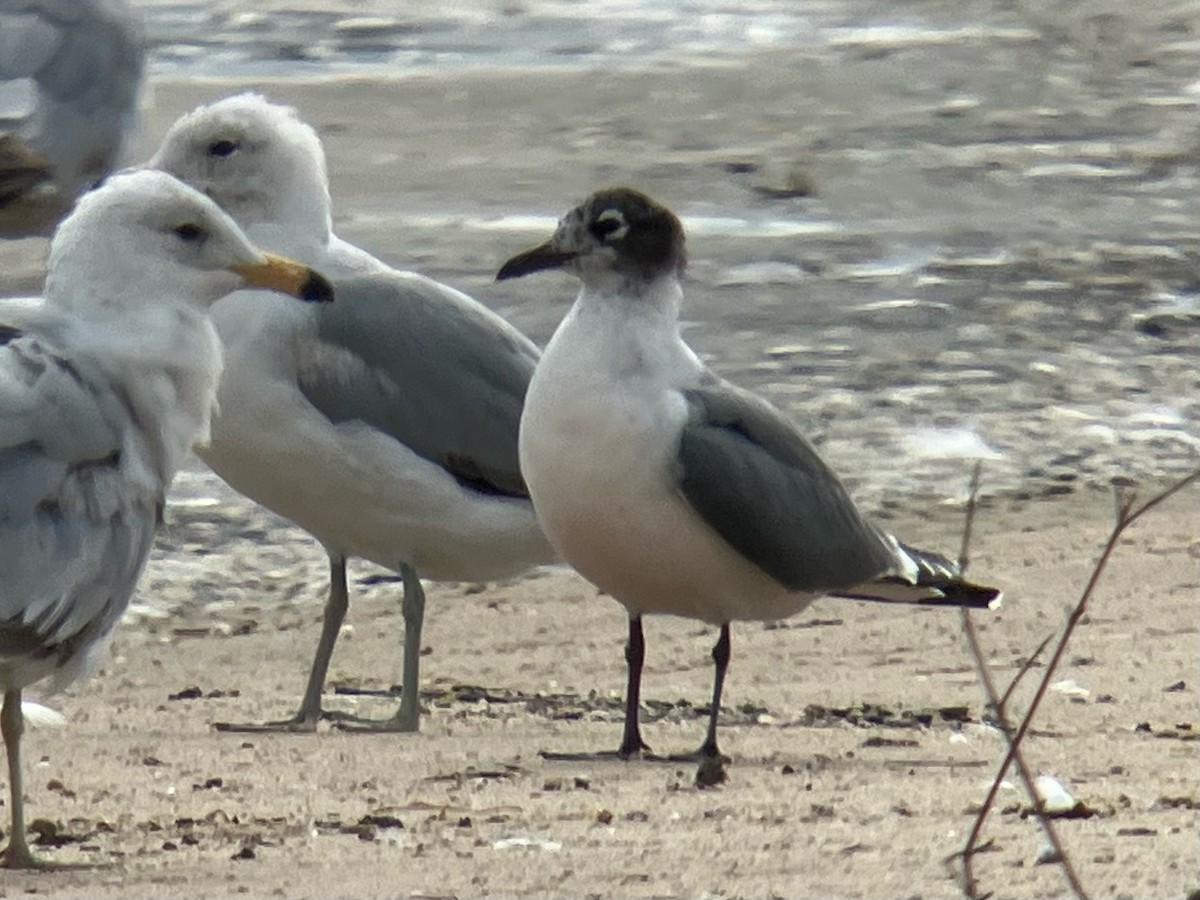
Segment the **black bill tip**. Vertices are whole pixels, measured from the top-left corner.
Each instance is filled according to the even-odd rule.
[[[310,269],[306,280],[301,288],[300,298],[307,302],[316,302],[323,303],[332,302],[334,298],[334,288],[328,279],[315,270]]]

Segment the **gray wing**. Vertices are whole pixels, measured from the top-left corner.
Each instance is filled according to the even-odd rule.
[[[815,450],[777,410],[754,395],[711,376],[702,386],[684,392],[690,412],[679,443],[677,479],[681,493],[705,521],[739,553],[790,590],[824,592],[851,587],[887,574],[896,566],[894,546],[882,532],[860,514],[836,476],[820,458]]]
[[[519,469],[517,437],[524,398],[540,353],[534,344],[499,316],[467,297],[428,279],[403,273],[382,273],[335,280],[337,303],[322,305],[317,312],[317,341],[300,368],[300,388],[309,401],[333,422],[361,421],[390,435],[424,458],[443,467],[466,487],[484,493],[523,497],[529,496]]]
[[[145,42],[140,20],[125,0],[0,0],[0,130],[27,146],[28,152],[48,163],[62,210],[86,187],[115,168],[137,120],[139,95],[143,74]],[[0,184],[15,182],[0,171]]]
[[[132,483],[124,457],[131,451],[126,432],[133,426],[124,403],[97,372],[64,357],[39,338],[4,325],[0,328],[0,665],[17,681],[24,662],[42,660],[70,672],[92,643],[112,627],[126,607],[149,550],[155,523],[155,491]]]

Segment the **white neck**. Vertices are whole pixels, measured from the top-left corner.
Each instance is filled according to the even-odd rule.
[[[683,290],[674,274],[643,285],[639,293],[609,292],[610,285],[585,284],[572,308],[547,347],[541,366],[569,369],[580,385],[595,379],[595,387],[622,384],[690,381],[704,370],[702,364],[679,336],[678,319]]]
[[[662,325],[677,324],[683,296],[681,285],[675,273],[668,273],[649,281],[635,280],[610,271],[600,277],[590,272],[576,301],[576,306],[586,310],[602,308],[633,323],[657,322]]]
[[[245,232],[254,244],[268,251],[285,255],[316,268],[329,277],[382,271],[388,268],[382,261],[324,229],[298,229],[291,224],[280,224],[273,222],[260,222],[245,226]]]
[[[276,158],[278,169],[249,179],[239,188],[223,185],[215,185],[211,195],[249,235],[254,228],[286,225],[292,241],[301,244],[325,244],[332,233],[332,202],[323,160],[318,143],[315,153]]]
[[[281,254],[312,265],[325,254],[330,238],[330,232],[321,228],[311,226],[311,223],[293,223],[281,224],[276,221],[245,222],[238,220],[246,234],[255,245],[272,253]]]
[[[624,279],[607,282],[591,279],[583,287],[568,318],[573,321],[574,327],[595,330],[594,339],[611,345],[613,351],[619,353],[629,352],[639,356],[648,348],[682,343],[678,328],[678,319],[683,295],[678,279],[672,274],[650,281],[632,285]]]

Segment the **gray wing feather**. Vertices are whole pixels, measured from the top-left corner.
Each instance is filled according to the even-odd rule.
[[[894,566],[894,552],[880,530],[861,515],[841,484],[815,450],[777,410],[754,395],[712,377],[704,385],[684,392],[690,411],[679,442],[677,477],[680,491],[702,518],[734,549],[788,589],[825,592],[856,585],[887,573]]]
[[[361,421],[393,437],[424,458],[442,466],[465,486],[486,493],[525,497],[529,494],[519,471],[517,438],[525,394],[539,355],[537,347],[502,318],[466,296],[430,280],[403,273],[381,273],[335,280],[337,303],[322,305],[317,312],[317,343],[300,367],[300,388],[309,401],[333,422]]]
[[[10,329],[0,329],[0,592],[0,659],[54,657],[58,666],[65,666],[114,625],[127,605],[151,546],[156,498],[153,490],[130,483],[122,455],[131,451],[125,435],[133,425],[126,406],[97,371],[62,356],[38,338]]]

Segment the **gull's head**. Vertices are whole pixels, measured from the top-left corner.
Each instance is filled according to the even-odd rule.
[[[292,108],[273,103],[258,94],[242,93],[198,108],[182,117],[171,126],[148,166],[169,172],[211,197],[244,228],[265,224],[306,232],[296,237],[326,239],[330,231],[330,199],[324,151],[315,130],[300,119]]]
[[[544,269],[561,268],[579,277],[587,286],[599,288],[623,287],[637,290],[666,278],[676,278],[682,273],[686,260],[682,223],[672,212],[642,193],[624,186],[600,190],[562,217],[553,236],[547,241],[508,260],[496,275],[498,280],[518,277]]]
[[[220,297],[245,287],[268,288],[310,301],[332,300],[332,289],[325,278],[308,267],[257,249],[232,219],[207,197],[164,172],[146,169],[120,172],[80,199],[71,215],[60,225],[51,243],[45,298],[58,307],[85,314],[116,314],[143,308],[175,305],[205,310]]]

